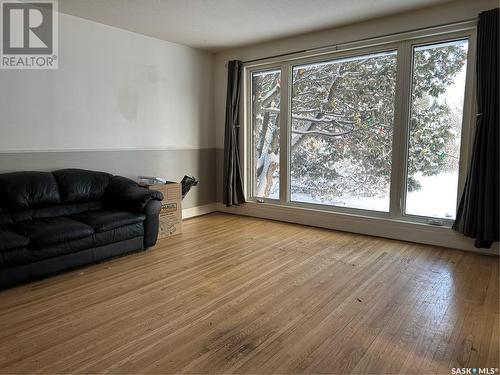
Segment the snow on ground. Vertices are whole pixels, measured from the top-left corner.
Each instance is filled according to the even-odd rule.
[[[416,175],[415,177],[422,186],[419,191],[409,192],[407,196],[406,213],[414,215],[442,218],[454,219],[455,215],[457,195],[458,174],[456,173],[444,173],[434,176],[428,176]],[[326,200],[303,193],[292,193],[291,200],[297,202],[320,204],[351,208],[380,211],[385,212],[389,212],[389,196],[362,197],[350,196],[341,196],[334,200]]]
[[[409,193],[406,206],[406,213],[415,215],[428,216],[451,219],[455,219],[456,211],[458,180],[458,172],[450,173],[443,173],[433,176],[426,176],[416,175],[415,177],[423,187],[418,191]]]
[[[331,205],[341,207],[356,208],[361,209],[381,211],[389,211],[389,197],[371,197],[341,196],[334,200],[324,200],[317,196],[316,197],[303,193],[292,193],[291,200],[295,202],[312,203],[316,204]]]

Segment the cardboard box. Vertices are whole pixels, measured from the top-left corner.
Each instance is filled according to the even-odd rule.
[[[162,192],[164,196],[164,200],[162,202],[162,207],[160,213],[160,225],[158,239],[170,237],[170,236],[182,233],[182,209],[181,205],[182,199],[182,186],[180,183],[172,182],[168,182],[165,184],[149,185],[145,186],[149,189],[156,190]]]

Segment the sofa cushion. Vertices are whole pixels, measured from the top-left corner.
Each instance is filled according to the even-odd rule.
[[[72,216],[73,219],[91,226],[96,233],[107,231],[127,225],[141,223],[145,220],[145,216],[141,214],[136,214],[124,211],[104,210],[97,211],[94,211],[82,213]]]
[[[10,213],[6,211],[0,211],[0,227],[12,224],[13,223],[12,218]]]
[[[9,210],[15,210],[59,204],[60,202],[59,190],[55,178],[51,173],[39,172],[16,172],[12,173],[0,174],[0,207]]]
[[[6,228],[0,228],[0,251],[18,248],[27,246],[29,243],[31,241],[27,238]]]
[[[90,249],[99,249],[95,251],[100,251],[100,247],[116,243],[120,244],[124,241],[140,238],[140,243],[143,243],[142,239],[144,232],[143,224],[141,223],[124,226],[110,231],[95,234],[79,239],[46,246],[38,248],[19,248],[11,250],[0,251],[0,270],[24,265],[45,260],[46,259],[54,258]]]
[[[0,211],[0,226],[21,222],[54,217],[66,217],[84,212],[101,209],[104,207],[104,201],[93,201],[68,204],[63,204],[52,206],[14,211],[8,217],[4,218],[5,224],[2,224],[2,214]]]
[[[95,233],[90,236],[71,241],[67,241],[38,248],[32,250],[33,257],[37,260],[45,259],[75,252],[91,248],[94,248],[117,242],[139,237],[143,237],[144,231],[142,223],[137,223],[117,228],[112,230],[99,233]]]
[[[53,172],[59,188],[62,203],[71,203],[94,200],[101,198],[104,194],[112,177],[112,175],[103,172],[99,172],[77,169],[64,169]]]
[[[1,270],[8,269],[6,268],[14,267],[31,263],[34,261],[32,250],[27,247],[20,247],[22,248],[8,249],[0,251],[0,276],[2,274]]]
[[[30,246],[44,246],[79,239],[93,234],[93,229],[87,225],[69,218],[61,217],[57,218],[48,218],[18,223],[14,227],[17,232],[21,233],[30,239]]]

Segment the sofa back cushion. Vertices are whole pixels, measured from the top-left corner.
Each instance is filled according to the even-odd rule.
[[[7,210],[20,210],[30,208],[47,206],[59,204],[61,201],[58,186],[53,174],[45,172],[16,172],[12,173],[0,174],[0,208]]]
[[[112,175],[107,173],[76,169],[64,169],[53,172],[53,173],[58,185],[61,198],[61,202],[65,204],[92,201],[102,198],[107,188],[112,177]]]

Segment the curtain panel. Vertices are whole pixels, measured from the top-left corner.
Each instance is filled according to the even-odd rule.
[[[237,205],[245,202],[240,161],[239,138],[239,107],[241,88],[242,62],[237,60],[228,61],[227,95],[226,104],[225,127],[224,152],[223,201],[227,206]]]
[[[477,32],[477,57],[476,66],[477,96],[477,120],[471,159],[464,191],[462,195],[453,229],[467,236],[475,239],[475,246],[479,248],[490,248],[492,243],[499,240],[499,213],[500,209],[499,196],[500,191],[499,176],[499,37],[499,8],[479,13]]]

